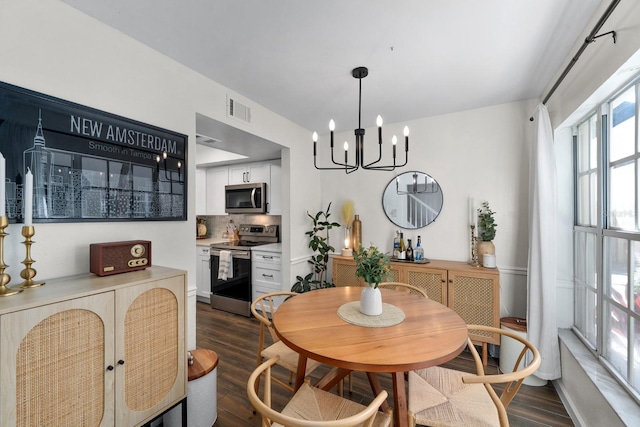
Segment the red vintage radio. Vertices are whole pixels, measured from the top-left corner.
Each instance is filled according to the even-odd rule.
[[[141,240],[134,240],[130,241],[124,241],[90,244],[90,272],[99,276],[103,276],[138,270],[144,269],[151,266],[151,241]]]

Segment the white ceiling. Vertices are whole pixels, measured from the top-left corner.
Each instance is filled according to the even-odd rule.
[[[600,0],[344,0],[305,1],[299,0],[62,0],[67,3],[246,97],[310,130],[326,134],[329,119],[335,119],[337,132],[356,129],[358,119],[358,81],[351,76],[351,69],[360,66],[369,67],[369,76],[362,80],[362,128],[373,127],[378,113],[389,123],[540,97],[556,72],[567,65],[564,61],[600,4]]]

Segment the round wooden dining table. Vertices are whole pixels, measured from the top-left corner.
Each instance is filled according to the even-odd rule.
[[[296,389],[303,383],[307,357],[335,367],[332,371],[318,383],[319,387],[329,390],[351,371],[366,372],[375,396],[382,389],[376,373],[391,373],[393,381],[394,411],[394,426],[406,426],[408,422],[404,372],[439,365],[452,359],[462,352],[467,343],[467,328],[465,322],[456,312],[441,304],[423,297],[389,289],[382,289],[382,299],[386,309],[400,310],[405,318],[393,326],[377,326],[374,319],[367,326],[360,326],[344,319],[338,312],[345,303],[359,301],[362,287],[338,287],[316,290],[298,295],[283,302],[273,315],[273,324],[277,335],[285,344],[300,354],[296,380]]]

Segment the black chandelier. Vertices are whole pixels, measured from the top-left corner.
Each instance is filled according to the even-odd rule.
[[[378,165],[382,158],[382,126],[383,122],[381,116],[377,117],[379,153],[377,160],[367,164],[364,161],[364,139],[365,131],[361,126],[361,107],[362,79],[368,75],[368,69],[365,67],[358,67],[352,70],[352,76],[359,80],[359,96],[358,119],[358,127],[355,131],[355,164],[349,164],[348,159],[348,142],[344,141],[344,163],[336,162],[334,155],[334,137],[335,121],[329,120],[331,157],[332,163],[337,166],[323,167],[319,167],[316,162],[318,136],[316,132],[313,133],[313,140],[314,144],[313,148],[314,164],[315,168],[321,170],[344,170],[346,174],[357,171],[360,168],[370,170],[391,171],[398,167],[406,166],[408,160],[409,140],[409,130],[407,126],[404,127],[405,147],[405,159],[403,164],[396,164],[396,152],[397,138],[394,134],[392,138],[392,145],[393,165]]]

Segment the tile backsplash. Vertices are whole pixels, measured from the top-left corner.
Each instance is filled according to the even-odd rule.
[[[281,230],[281,216],[277,215],[236,214],[231,214],[229,215],[197,216],[197,219],[204,218],[207,229],[207,237],[216,238],[226,238],[227,225],[231,219],[236,226],[243,224],[268,225],[278,225]]]

